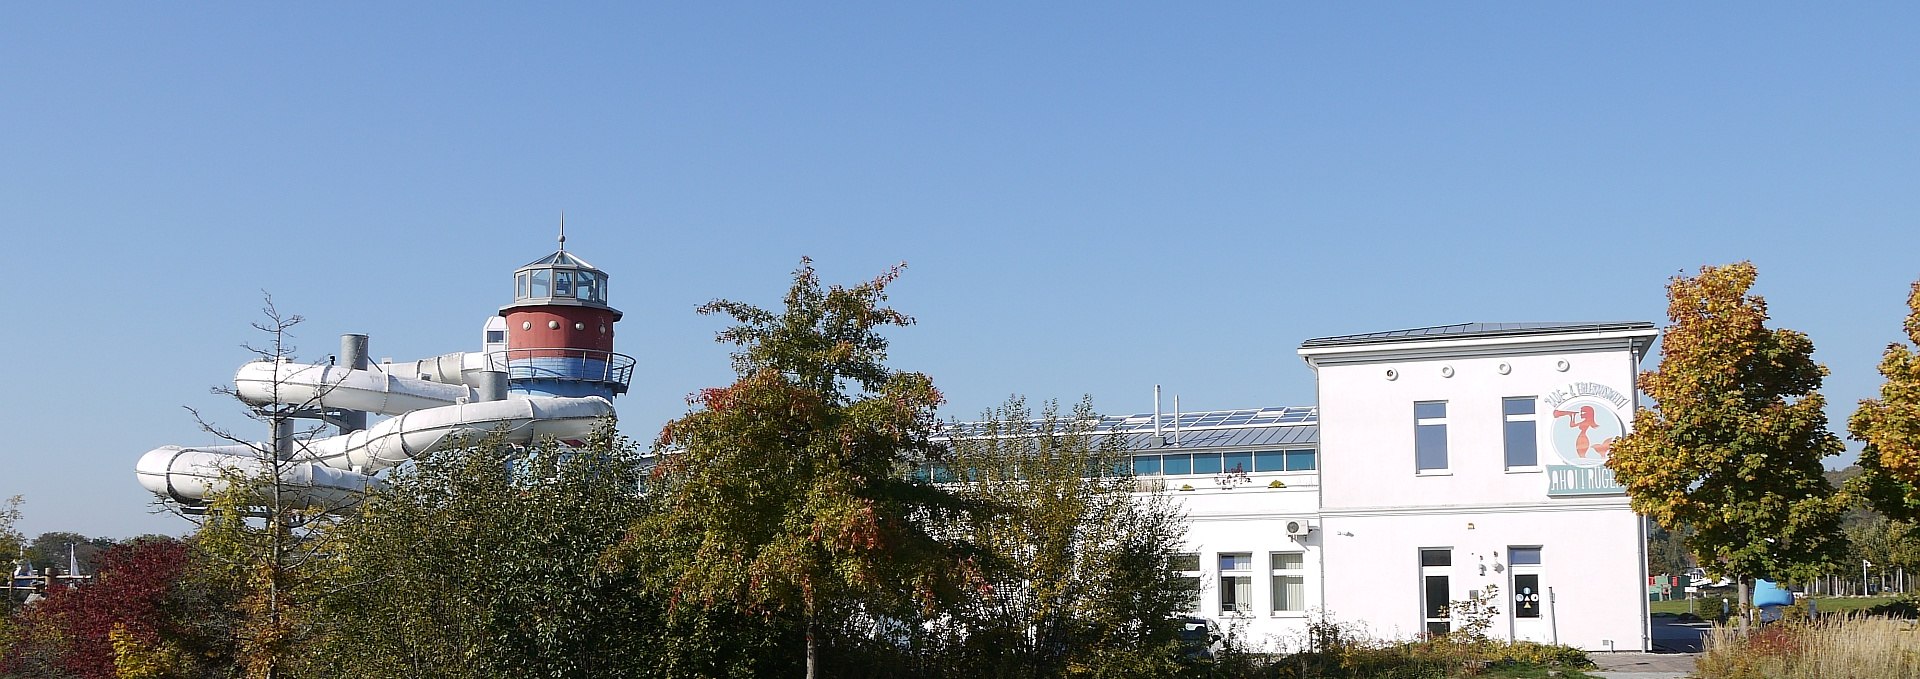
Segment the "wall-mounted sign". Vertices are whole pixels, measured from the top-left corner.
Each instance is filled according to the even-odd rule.
[[[1630,414],[1631,399],[1612,387],[1594,382],[1576,382],[1541,397],[1548,418],[1543,418],[1551,448],[1559,459],[1559,464],[1548,463],[1549,496],[1623,493],[1624,489],[1606,466],[1615,440],[1626,433],[1624,422]]]

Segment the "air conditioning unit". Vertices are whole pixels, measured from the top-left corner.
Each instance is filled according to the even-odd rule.
[[[1286,533],[1290,536],[1307,536],[1311,530],[1311,527],[1307,520],[1302,519],[1286,520],[1285,527]]]

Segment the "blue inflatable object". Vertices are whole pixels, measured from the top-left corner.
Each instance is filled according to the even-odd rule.
[[[1772,581],[1761,579],[1756,581],[1756,585],[1753,593],[1752,604],[1757,607],[1784,606],[1792,605],[1794,601],[1792,593],[1780,587]]]

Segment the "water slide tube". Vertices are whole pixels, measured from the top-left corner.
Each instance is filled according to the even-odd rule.
[[[255,406],[278,404],[329,409],[356,410],[394,416],[367,429],[342,435],[295,440],[292,464],[282,465],[282,487],[310,504],[331,508],[351,504],[359,494],[382,485],[370,474],[447,446],[499,432],[510,443],[525,444],[546,436],[569,440],[586,437],[600,418],[614,414],[612,404],[601,397],[518,397],[483,402],[464,376],[485,368],[483,355],[455,353],[415,362],[377,365],[366,371],[328,365],[257,361],[243,365],[235,375],[236,393],[242,401]],[[140,484],[160,497],[195,506],[225,486],[226,473],[261,475],[267,470],[261,452],[272,448],[267,444],[164,446],[145,453],[136,466]]]

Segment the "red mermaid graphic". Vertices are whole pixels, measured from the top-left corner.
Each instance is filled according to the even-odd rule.
[[[1609,454],[1612,437],[1605,438],[1596,444],[1591,444],[1587,432],[1600,426],[1596,421],[1594,407],[1590,405],[1582,405],[1576,410],[1554,410],[1555,419],[1563,417],[1569,418],[1568,425],[1578,431],[1575,441],[1575,451],[1578,457],[1585,458],[1589,450],[1596,452],[1601,458]]]

